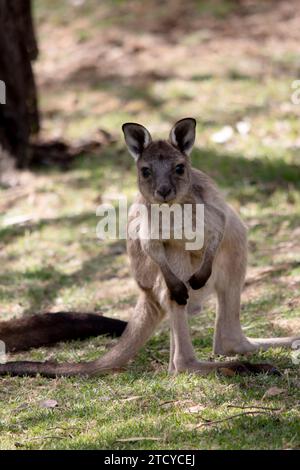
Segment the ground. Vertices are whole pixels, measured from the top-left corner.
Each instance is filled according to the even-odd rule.
[[[184,116],[194,116],[198,123],[197,143],[192,155],[193,164],[213,177],[230,203],[236,208],[249,228],[249,267],[243,296],[242,323],[248,336],[272,336],[299,333],[300,230],[299,105],[293,97],[293,83],[299,76],[300,7],[298,1],[188,1],[86,1],[79,7],[66,0],[35,0],[35,11],[40,47],[40,58],[36,67],[43,121],[42,138],[67,138],[71,142],[93,136],[99,128],[110,133],[116,142],[104,146],[99,154],[86,154],[75,161],[68,172],[55,167],[14,174],[12,183],[0,186],[0,282],[1,319],[59,310],[100,311],[110,316],[129,318],[137,297],[137,289],[131,277],[123,241],[98,241],[95,234],[97,204],[123,192],[132,200],[136,187],[133,161],[124,148],[120,127],[125,120],[144,123],[157,136],[166,136],[173,122]],[[272,361],[282,372],[282,376],[230,377],[211,376],[204,378],[186,374],[174,377],[167,376],[168,348],[168,329],[165,323],[125,372],[91,379],[0,378],[0,448],[43,449],[290,449],[300,447],[299,422],[300,379],[298,366],[290,351],[276,350],[254,355],[252,361]],[[111,339],[96,338],[16,355],[8,358],[88,360],[96,357],[113,344]],[[211,358],[215,304],[210,303],[191,323],[194,342],[199,358]],[[219,422],[215,422],[239,413],[243,415]]]

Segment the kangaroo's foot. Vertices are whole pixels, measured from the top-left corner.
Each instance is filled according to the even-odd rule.
[[[244,336],[239,336],[235,338],[229,336],[221,339],[217,337],[214,342],[214,353],[218,355],[232,356],[238,354],[247,354],[256,352],[261,350],[264,351],[270,348],[276,348],[280,347],[287,348],[291,348],[296,341],[300,341],[300,337],[267,338],[248,338]]]
[[[175,368],[168,372],[173,373],[188,372],[200,374],[205,376],[214,371],[226,376],[241,375],[247,375],[254,374],[267,373],[273,375],[281,375],[279,371],[271,364],[264,363],[262,364],[254,364],[247,362],[238,361],[222,362],[203,362],[195,360],[192,360],[184,364],[182,362],[179,364],[175,364]]]

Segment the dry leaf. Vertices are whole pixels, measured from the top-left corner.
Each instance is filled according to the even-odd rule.
[[[263,397],[264,398],[268,397],[272,397],[277,396],[285,392],[285,389],[279,388],[275,386],[270,388],[265,392],[265,393]]]
[[[199,413],[199,412],[204,410],[205,408],[205,406],[201,404],[197,404],[197,405],[192,406],[185,409],[184,411],[190,413]]]
[[[42,408],[48,409],[52,409],[58,406],[58,402],[56,400],[48,399],[49,400],[44,400],[39,402],[39,406]]]

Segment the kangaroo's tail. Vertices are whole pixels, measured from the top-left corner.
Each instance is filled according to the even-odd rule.
[[[80,340],[95,336],[102,335],[121,336],[126,327],[127,322],[116,319],[106,317],[99,314],[67,312],[61,312],[57,313],[48,313],[2,322],[0,322],[0,340],[4,342],[7,352],[12,352],[25,351],[34,348],[53,345],[61,341]]]
[[[133,316],[127,326],[118,343],[101,358],[91,362],[71,363],[57,363],[52,361],[40,362],[23,361],[9,362],[0,365],[0,375],[25,376],[35,376],[39,374],[46,377],[86,375],[91,376],[123,368],[129,360],[133,358],[153,333],[155,328],[163,317],[163,315],[157,303],[148,298],[146,302],[144,295],[142,293],[139,299]],[[119,334],[126,324],[125,322],[115,323],[117,320],[106,319],[106,333],[109,325],[118,326],[117,330]],[[103,333],[103,322],[101,332]],[[104,317],[98,317],[103,320]]]

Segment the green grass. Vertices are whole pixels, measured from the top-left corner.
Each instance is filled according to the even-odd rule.
[[[300,107],[290,104],[291,84],[298,74],[298,57],[284,47],[268,49],[267,43],[253,42],[252,66],[246,63],[243,49],[231,58],[217,30],[196,28],[191,21],[189,30],[178,28],[176,39],[169,31],[156,33],[155,27],[168,20],[172,12],[163,7],[152,10],[145,1],[145,21],[137,24],[134,12],[139,2],[101,2],[102,6],[96,9],[93,0],[88,0],[82,10],[70,9],[65,2],[35,1],[41,49],[40,63],[37,68],[41,84],[40,90],[44,132],[49,137],[60,133],[70,139],[81,139],[101,127],[115,135],[117,142],[104,147],[100,155],[85,155],[77,160],[67,173],[57,168],[27,174],[21,185],[25,195],[9,203],[9,190],[1,189],[0,242],[0,304],[3,319],[40,312],[67,310],[102,311],[108,315],[127,319],[134,306],[138,291],[131,277],[124,241],[99,242],[95,234],[97,205],[111,195],[122,193],[132,199],[136,189],[134,166],[123,145],[120,126],[126,120],[143,122],[157,135],[166,135],[175,120],[186,115],[196,116],[198,124],[197,143],[192,155],[194,165],[212,176],[249,227],[249,264],[241,315],[246,334],[253,337],[283,335],[299,332],[299,277],[300,271],[299,228],[300,201],[299,132]],[[273,362],[282,372],[282,377],[222,377],[215,375],[205,378],[185,374],[172,378],[166,374],[168,359],[168,329],[165,323],[125,372],[91,379],[0,378],[0,449],[43,449],[287,449],[300,447],[299,366],[292,363],[291,351],[276,350],[254,355],[252,360]],[[52,358],[72,361],[93,359],[110,347],[112,340],[96,338],[83,342],[72,342],[9,357],[42,360]],[[201,315],[191,321],[193,341],[199,358],[211,357],[215,305],[209,303]],[[74,69],[73,54],[84,46],[92,66],[96,66],[94,41],[106,50],[122,51],[122,66],[110,73],[116,62],[106,58],[98,71],[92,67],[87,74],[82,68],[82,55]],[[234,2],[191,2],[194,17],[228,22],[235,11]],[[263,414],[247,415],[209,425],[197,426],[245,411],[227,405],[276,408]],[[235,128],[233,139],[222,145],[212,143],[211,136],[226,124]],[[6,226],[7,219],[20,214],[31,215],[32,220],[22,226]],[[131,35],[138,42],[144,38],[141,28],[146,37],[141,62],[132,50]],[[141,64],[153,63],[152,50],[157,41],[161,67],[154,64],[155,75]],[[236,131],[236,122],[246,118],[251,124],[250,134],[243,136]],[[49,51],[49,33],[54,44],[65,36],[65,47]],[[42,409],[39,402],[53,398],[59,405],[53,409]],[[57,80],[47,82],[47,67],[55,65]],[[265,391],[276,386],[283,392],[273,397],[264,397]],[[119,442],[133,437],[145,437],[144,441]],[[200,405],[198,414],[188,411],[194,405]],[[217,48],[218,54],[211,53],[210,44]],[[139,74],[131,73],[130,67],[137,67]],[[106,33],[111,28],[112,40]],[[232,48],[239,44],[236,38]]]

